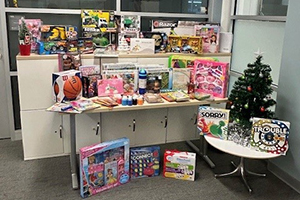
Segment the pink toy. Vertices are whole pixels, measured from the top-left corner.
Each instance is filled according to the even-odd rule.
[[[111,96],[117,94],[123,94],[123,79],[119,78],[115,79],[108,79],[98,80],[98,96]]]
[[[200,92],[210,94],[214,96],[215,97],[225,98],[227,94],[228,74],[228,63],[217,62],[213,61],[201,60],[196,60],[194,63],[194,72],[193,70],[195,88],[195,92]]]

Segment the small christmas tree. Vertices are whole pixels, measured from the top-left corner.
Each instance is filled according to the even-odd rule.
[[[250,128],[252,123],[251,120],[252,117],[273,118],[274,112],[268,109],[277,103],[271,97],[273,90],[271,87],[272,81],[270,74],[271,70],[270,66],[262,63],[262,57],[258,51],[258,55],[255,62],[252,64],[248,64],[248,68],[244,70],[244,74],[235,82],[233,88],[229,97],[230,109],[230,118],[237,123],[247,128]]]
[[[21,18],[21,24],[19,24],[19,31],[18,35],[19,39],[19,44],[29,44],[30,42],[30,32],[24,20],[24,18]]]

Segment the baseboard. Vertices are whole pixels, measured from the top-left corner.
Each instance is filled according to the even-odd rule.
[[[271,172],[280,179],[292,188],[299,193],[300,193],[300,181],[299,181],[287,173],[271,162],[269,160],[268,165],[268,170]]]
[[[11,136],[11,140],[13,141],[22,140],[22,132],[20,128],[19,130],[15,130],[14,134]]]

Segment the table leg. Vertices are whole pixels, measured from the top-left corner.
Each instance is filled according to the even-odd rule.
[[[71,169],[72,187],[74,189],[78,189],[78,182],[77,165],[76,148],[76,129],[75,118],[75,114],[70,114],[70,130],[71,140],[70,138],[71,146],[70,161]]]
[[[188,140],[188,141],[185,142],[199,155],[204,159],[204,162],[205,160],[212,169],[213,167],[214,169],[215,165],[208,156],[207,153],[207,142],[202,134],[201,136],[200,134],[200,148],[198,148],[195,144]]]

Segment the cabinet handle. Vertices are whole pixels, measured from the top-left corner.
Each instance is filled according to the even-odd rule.
[[[134,118],[133,120],[133,132],[135,132],[135,128],[136,124],[135,126],[136,122]]]
[[[197,123],[197,115],[198,114],[194,113],[195,120],[194,121],[194,125],[198,124]]]
[[[61,124],[59,127],[59,130],[60,138],[62,138],[62,130],[63,128]]]
[[[164,128],[166,128],[168,124],[168,120],[166,115],[165,118],[165,123]]]
[[[99,133],[100,126],[100,122],[98,122],[96,126],[96,135],[100,134]]]

